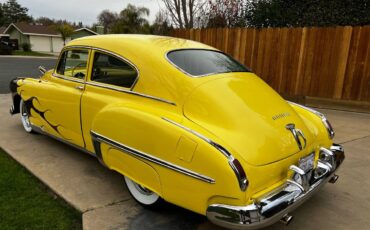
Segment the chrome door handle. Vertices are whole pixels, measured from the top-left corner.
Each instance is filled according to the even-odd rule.
[[[84,88],[84,86],[83,85],[79,85],[74,87],[79,90],[83,90]]]

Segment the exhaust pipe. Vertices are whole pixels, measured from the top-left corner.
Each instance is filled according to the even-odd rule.
[[[280,222],[285,225],[289,225],[291,221],[292,221],[294,217],[292,215],[286,214],[280,219]]]
[[[338,180],[339,176],[335,174],[330,178],[329,183],[335,184],[334,183]]]

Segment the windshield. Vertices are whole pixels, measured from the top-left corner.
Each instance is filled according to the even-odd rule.
[[[244,66],[229,56],[221,52],[211,50],[189,49],[185,49],[183,50],[178,50],[172,51],[167,54],[168,59],[175,65],[183,71],[194,77],[200,77],[206,75],[221,73],[232,72],[249,72],[249,70]]]

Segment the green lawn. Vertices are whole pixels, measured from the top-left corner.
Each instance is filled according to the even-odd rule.
[[[54,56],[50,54],[41,53],[33,51],[25,51],[15,50],[14,52],[13,50],[13,55],[29,56],[44,56],[48,57],[49,56]]]
[[[44,185],[24,168],[11,158],[0,148],[0,229],[68,229],[82,229],[81,213],[72,208],[61,199],[57,197]]]

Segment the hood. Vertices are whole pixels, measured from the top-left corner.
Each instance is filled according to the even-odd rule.
[[[251,73],[227,73],[222,76],[203,83],[194,90],[184,104],[183,111],[185,116],[193,122],[199,125],[215,135],[220,140],[233,152],[235,152],[244,159],[247,163],[258,166],[272,163],[283,159],[300,152],[298,145],[291,131],[286,128],[286,124],[294,124],[296,128],[301,130],[307,139],[307,146],[309,146],[313,139],[313,135],[306,126],[300,117],[291,106],[263,81],[255,75]]]

